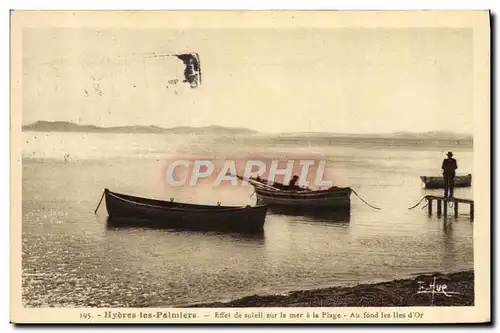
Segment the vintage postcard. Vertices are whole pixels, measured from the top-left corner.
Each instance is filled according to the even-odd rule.
[[[16,323],[172,323],[483,323],[490,322],[490,12],[479,11],[15,11],[11,11],[11,322]]]

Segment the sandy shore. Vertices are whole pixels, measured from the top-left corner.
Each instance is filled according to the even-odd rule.
[[[438,273],[423,275],[410,279],[404,279],[372,284],[362,284],[352,287],[335,287],[303,291],[297,291],[284,295],[261,296],[257,295],[250,296],[224,303],[216,303],[198,304],[190,307],[373,307],[402,306],[474,306],[474,271],[464,271],[459,273],[442,274]],[[434,289],[432,285],[435,280]]]

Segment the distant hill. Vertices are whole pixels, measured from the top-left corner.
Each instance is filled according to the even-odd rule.
[[[26,131],[59,132],[88,132],[111,133],[180,133],[192,133],[219,134],[223,133],[232,134],[243,134],[258,133],[255,131],[244,128],[238,128],[219,126],[193,127],[188,126],[169,128],[164,128],[156,126],[127,126],[101,127],[93,125],[81,125],[69,122],[61,121],[38,121],[32,124],[23,126],[21,130]]]
[[[449,131],[430,131],[428,132],[415,133],[409,132],[399,132],[393,133],[395,137],[402,138],[413,138],[417,139],[421,138],[432,139],[472,139],[473,136],[471,134],[461,133],[457,133]]]
[[[184,126],[169,128],[164,128],[156,126],[127,126],[101,127],[93,125],[81,125],[69,122],[61,121],[39,121],[22,127],[23,131],[62,132],[87,132],[110,133],[157,133],[180,134],[188,134],[192,133],[199,134],[255,134],[260,132],[245,128],[228,127],[212,125],[213,126],[198,127]],[[381,133],[369,134],[334,133],[322,132],[307,132],[285,133],[269,134],[259,133],[263,135],[262,139],[273,139],[281,141],[294,140],[329,140],[333,139],[340,140],[358,140],[362,139],[383,140],[411,140],[415,141],[426,140],[457,140],[472,141],[472,135],[445,131],[432,131],[419,133],[407,132]]]
[[[400,139],[423,140],[472,140],[473,136],[470,134],[460,133],[456,133],[448,131],[431,131],[427,132],[404,132],[382,133],[369,133],[363,134],[341,133],[315,132],[308,132],[286,133],[278,135],[281,138],[296,138],[327,139],[342,139],[340,138],[351,139],[361,138],[370,139],[385,139],[389,140]]]

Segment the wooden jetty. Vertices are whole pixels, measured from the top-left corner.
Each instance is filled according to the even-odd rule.
[[[469,199],[457,198],[454,197],[448,198],[449,197],[430,195],[426,195],[425,198],[428,203],[428,213],[431,217],[433,206],[433,201],[436,201],[437,207],[437,215],[439,218],[443,212],[445,218],[447,217],[448,203],[451,202],[453,203],[454,213],[454,217],[457,218],[458,216],[458,212],[459,204],[468,204],[470,209],[470,219],[473,220],[474,218],[474,201]]]

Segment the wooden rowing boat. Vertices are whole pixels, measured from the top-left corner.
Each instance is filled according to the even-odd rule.
[[[105,189],[104,195],[109,218],[108,222],[116,224],[161,227],[179,229],[223,231],[249,233],[262,232],[267,211],[267,205],[246,206],[242,207],[230,206],[201,205],[158,200],[139,197],[118,193]]]
[[[333,187],[326,190],[308,191],[283,191],[281,190],[273,191],[263,187],[255,186],[255,191],[258,199],[258,203],[273,206],[296,206],[315,208],[350,208],[350,199],[351,189],[348,187]]]
[[[444,177],[442,176],[420,176],[421,181],[422,181],[425,188],[427,189],[431,189],[444,188]],[[471,174],[467,174],[469,175],[456,176],[454,179],[454,187],[470,187],[471,185],[472,178]]]
[[[282,206],[322,209],[350,209],[350,196],[353,190],[349,187],[338,187],[334,186],[324,190],[296,189],[288,189],[286,185],[280,184],[274,184],[270,185],[264,180],[258,180],[254,178],[249,178],[249,183],[254,186],[258,204],[264,204],[270,207],[277,206]]]

